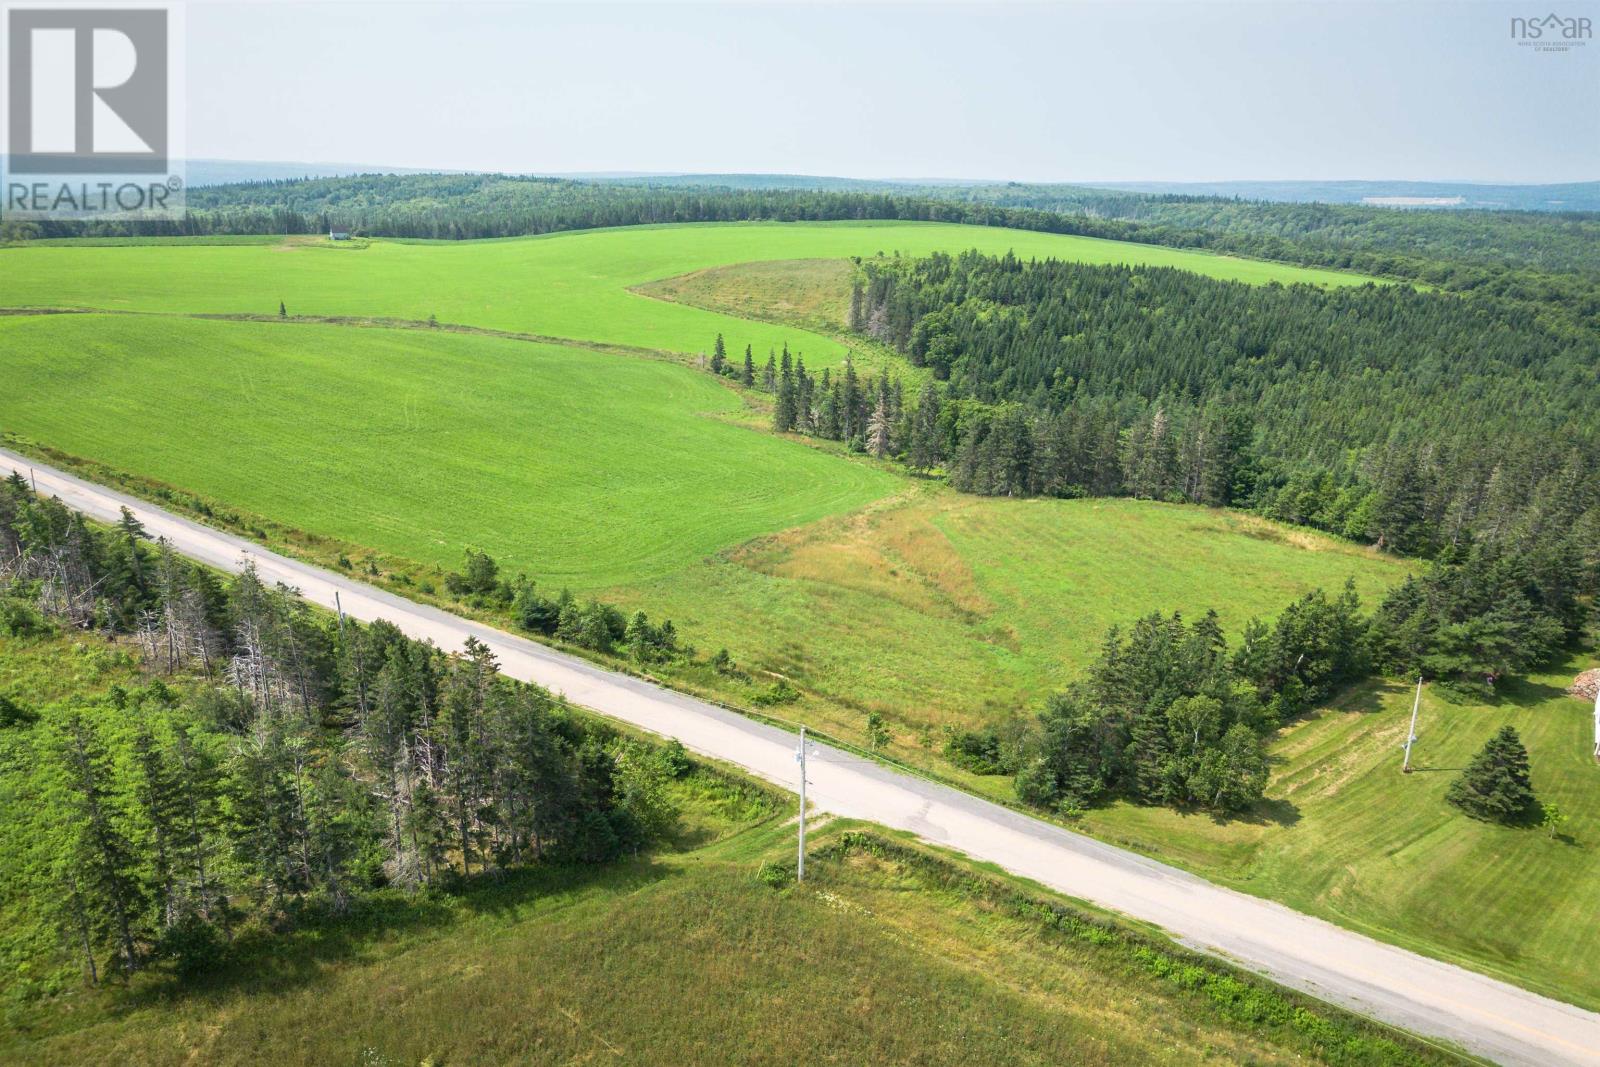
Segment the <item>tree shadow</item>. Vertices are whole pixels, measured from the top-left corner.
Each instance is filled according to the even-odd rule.
[[[330,965],[366,959],[372,950],[399,937],[444,929],[479,915],[511,916],[534,900],[556,896],[569,897],[575,904],[587,890],[600,886],[627,894],[680,872],[647,855],[605,864],[541,864],[519,869],[470,876],[453,887],[410,895],[395,889],[375,891],[341,914],[310,904],[293,911],[279,924],[291,927],[280,932],[266,926],[254,926],[240,933],[228,946],[221,962],[203,973],[185,977],[165,968],[150,970],[123,991],[116,1007],[120,1011],[132,1011],[196,999],[219,1000],[233,994],[275,993],[328,981],[332,976]]]
[[[1263,798],[1248,810],[1235,816],[1232,820],[1218,820],[1222,821],[1238,821],[1256,825],[1275,825],[1287,828],[1296,825],[1301,819],[1300,809],[1291,801],[1281,798]]]
[[[1214,825],[1221,826],[1240,824],[1260,826],[1275,825],[1285,827],[1292,827],[1301,820],[1300,808],[1292,802],[1281,798],[1264,798],[1247,809],[1236,812],[1206,811],[1202,812],[1194,809],[1178,809],[1206,815]]]

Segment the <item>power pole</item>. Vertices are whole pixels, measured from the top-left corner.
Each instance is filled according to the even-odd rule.
[[[32,485],[32,490],[35,495],[37,495],[37,487],[36,474],[33,468],[30,466],[30,481]]]
[[[339,592],[335,589],[335,600],[338,617],[339,629],[342,637],[344,630],[345,617],[342,608]]]
[[[1413,741],[1417,739],[1415,731],[1420,701],[1420,696],[1423,682],[1423,678],[1419,675],[1408,734],[1404,747],[1405,752],[1402,770],[1403,773],[1411,773],[1409,763]]]
[[[800,770],[797,867],[797,882],[803,882],[805,867],[805,831],[806,809],[806,737],[805,726],[800,728],[800,742],[796,757]]]

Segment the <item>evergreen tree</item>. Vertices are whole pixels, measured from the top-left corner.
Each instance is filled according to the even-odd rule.
[[[114,943],[119,964],[125,975],[139,966],[138,940],[143,936],[144,891],[140,883],[137,854],[123,827],[127,820],[120,798],[114,793],[115,769],[93,725],[75,709],[63,719],[56,746],[61,769],[68,837],[61,859],[64,879],[76,904],[75,909],[90,940],[107,937]]]
[[[1424,547],[1426,539],[1424,486],[1414,455],[1406,450],[1392,465],[1379,490],[1373,522],[1378,546],[1399,553],[1412,554]]]
[[[1473,816],[1491,821],[1512,822],[1525,816],[1534,808],[1535,800],[1531,785],[1528,753],[1515,729],[1507,724],[1501,728],[1472,759],[1447,792],[1447,800]]]
[[[715,339],[713,352],[709,366],[712,373],[719,375],[723,374],[726,366],[727,356],[726,347],[723,335],[718,333]]]
[[[938,387],[930,380],[924,383],[920,391],[916,407],[912,415],[907,458],[908,465],[914,470],[924,472],[931,470],[941,462],[940,397]]]
[[[753,387],[755,380],[755,372],[752,349],[751,345],[747,344],[744,355],[740,377],[741,384],[746,387]]]

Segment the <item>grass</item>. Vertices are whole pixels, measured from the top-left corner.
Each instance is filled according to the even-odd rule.
[[[869,857],[815,866],[811,887],[778,892],[755,879],[760,854],[780,848],[785,834],[769,827],[740,833],[708,847],[621,864],[607,871],[549,869],[422,908],[408,922],[342,937],[282,937],[274,965],[193,993],[109,992],[84,996],[63,1015],[0,1042],[10,1062],[457,1064],[510,1063],[919,1063],[1294,1063],[1327,1058],[1291,1025],[1246,1024],[1226,1016],[1208,999],[1096,946],[1071,943],[1035,922],[935,886],[911,868]],[[1450,1062],[1406,1041],[1389,1042],[1331,1009],[1312,1007],[1327,1023],[1326,1046],[1358,1041],[1385,1052],[1341,1057],[1341,1062]]]
[[[676,365],[564,347],[439,332],[352,329],[324,325],[239,323],[138,316],[69,315],[0,318],[11,383],[0,403],[0,429],[311,531],[426,564],[459,565],[465,545],[482,545],[514,571],[525,569],[545,584],[582,589],[657,578],[749,538],[856,507],[897,488],[893,476],[726,422],[741,406],[733,391]]]
[[[1401,750],[1412,706],[1413,687],[1395,682],[1366,684],[1283,732],[1272,747],[1275,765],[1267,802],[1253,819],[1220,823],[1206,817],[1123,804],[1089,813],[1084,822],[1096,835],[1170,858],[1219,881],[1428,954],[1440,956],[1594,1010],[1600,1010],[1600,928],[1592,920],[1594,895],[1600,883],[1600,766],[1593,758],[1592,705],[1563,693],[1577,671],[1594,664],[1588,652],[1551,670],[1507,683],[1498,704],[1454,703],[1430,686],[1423,695],[1411,775],[1400,774]],[[1530,752],[1534,789],[1541,801],[1554,801],[1571,819],[1554,839],[1537,827],[1507,827],[1475,821],[1445,802],[1444,793],[1467,761],[1505,723],[1515,726]]]
[[[770,806],[752,805],[736,786],[697,774],[680,787],[685,820],[679,847],[599,868],[536,868],[478,882],[458,895],[381,896],[341,921],[312,921],[290,932],[244,940],[230,965],[187,986],[154,972],[132,982],[7,1003],[0,1057],[15,1063],[379,1064],[804,1062],[1007,1063],[1449,1063],[1456,1057],[1171,946],[920,849],[836,825],[819,834],[803,888],[786,882],[793,831]]]
[[[212,321],[150,314],[0,317],[9,378],[0,399],[0,430],[179,491],[306,534],[424,566],[455,566],[469,543],[551,586],[567,585],[672,618],[704,652],[726,643],[751,677],[749,684],[687,670],[668,679],[743,702],[775,673],[791,677],[806,695],[781,713],[859,740],[867,710],[889,716],[896,755],[931,764],[941,725],[974,725],[1026,710],[1077,671],[1108,625],[1151,611],[1218,609],[1230,630],[1317,585],[1332,589],[1352,575],[1370,602],[1405,566],[1350,545],[1239,515],[1132,501],[1015,501],[966,498],[822,448],[752,432],[738,395],[676,363],[456,332]],[[1284,734],[1273,795],[1255,819],[1226,822],[1121,805],[1089,813],[1086,828],[1268,897],[1589,1005],[1599,1002],[1592,931],[1572,933],[1596,882],[1593,768],[1573,755],[1588,717],[1566,708],[1546,677],[1498,708],[1430,708],[1418,775],[1390,773],[1406,695],[1372,688]],[[702,350],[715,332],[806,346],[811,365],[833,340],[797,340],[798,321],[824,330],[836,312],[838,269],[818,266],[779,308],[791,264],[659,288],[682,299],[770,300],[755,309],[788,323],[769,325],[630,293],[626,287],[726,263],[967,247],[1172,262],[1258,281],[1293,269],[1155,248],[1001,231],[912,225],[738,226],[643,229],[457,245],[279,243],[225,246],[44,247],[0,249],[0,304],[96,304],[149,311],[274,314],[281,294],[292,313],[425,318],[676,351]],[[260,989],[264,1026],[202,1051],[240,1058],[321,1002],[352,1004],[364,988],[399,990],[386,1007],[454,1018],[511,990],[538,990],[541,890],[520,914],[527,937],[485,964],[446,954],[424,983],[407,984],[408,939],[361,949],[362,965],[397,959],[378,973],[317,966],[306,989]],[[1569,842],[1472,823],[1441,803],[1449,773],[1508,716],[1526,731],[1539,788],[1574,814]],[[184,1049],[230,1030],[242,999],[132,1016]],[[766,913],[741,911],[727,885],[699,884],[661,858],[647,885],[691,886],[755,930]],[[578,1023],[549,1020],[522,1035],[560,1058],[594,1054]],[[654,982],[697,989],[697,1034],[738,1019],[712,1016],[681,960],[664,953],[641,972]],[[608,943],[649,952],[597,916],[570,958],[604,959]],[[502,1055],[460,1034],[445,1042],[453,1061]],[[615,1042],[635,1016],[584,1018]],[[347,1058],[360,1028],[328,1036],[332,1058]],[[652,899],[646,913],[688,908],[671,895]],[[1125,1060],[1157,1055],[1104,1037]],[[1004,781],[965,777],[979,792],[1004,792]],[[839,1037],[838,1059],[860,1059],[862,1047]],[[48,674],[30,668],[28,687],[48,694]],[[666,1045],[675,1059],[696,1059],[695,1045]],[[888,1011],[879,1040],[906,1023]],[[662,925],[657,938],[683,938],[690,930]]]
[[[429,244],[380,241],[347,244],[300,238],[269,244],[202,244],[179,240],[110,247],[16,246],[0,248],[0,307],[72,307],[179,312],[276,314],[280,300],[296,315],[347,315],[440,321],[688,353],[708,352],[716,332],[753,343],[759,353],[789,342],[814,368],[839,362],[845,354],[840,342],[790,326],[751,323],[748,318],[648,298],[628,288],[713,266],[763,260],[830,259],[898,252],[914,254],[975,248],[992,253],[1175,267],[1252,283],[1358,284],[1370,280],[1361,276],[1154,246],[1004,229],[924,223],[751,223],[622,228],[507,240]]]
[[[794,261],[760,261],[708,268],[642,285],[634,291],[659,299],[767,322],[787,322],[824,334],[836,334],[847,328],[853,267],[848,259],[810,259]]]
[[[1026,884],[853,823],[815,824],[806,886],[792,885],[793,801],[761,783],[704,763],[671,786],[682,819],[661,851],[601,867],[536,867],[476,878],[460,891],[415,895],[378,891],[338,919],[311,911],[282,931],[243,927],[225,964],[185,984],[159,964],[126,984],[82,985],[75,952],[56,943],[26,895],[1,893],[0,1060],[9,1063],[261,1063],[787,1062],[1270,1063],[1420,1064],[1455,1061],[1453,1056],[1040,892]],[[0,637],[0,693],[34,704],[95,697],[112,685],[147,681],[132,647],[94,635],[57,632],[29,639]],[[26,748],[16,727],[0,735],[0,800],[5,799],[12,756]],[[202,684],[182,675],[172,685]]]
[[[973,727],[1036,707],[1042,695],[1074,677],[1110,627],[1155,610],[1198,614],[1214,606],[1233,632],[1254,615],[1271,615],[1311,588],[1337,589],[1351,576],[1369,602],[1405,574],[1405,564],[1341,542],[1234,513],[1128,500],[987,500],[925,486],[852,513],[754,541],[660,581],[606,591],[611,600],[673,617],[689,635],[716,635],[745,666],[789,676],[807,695],[789,715],[859,741],[867,711],[883,713],[896,735],[896,751],[915,754],[924,737],[939,743],[940,726]],[[969,780],[987,792],[996,783]]]

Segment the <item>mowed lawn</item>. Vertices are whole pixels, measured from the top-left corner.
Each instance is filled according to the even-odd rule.
[[[1374,683],[1354,689],[1331,706],[1285,728],[1272,747],[1275,765],[1267,803],[1256,819],[1218,823],[1205,816],[1122,804],[1088,814],[1087,823],[1097,835],[1165,855],[1222,881],[1399,944],[1459,962],[1538,991],[1600,1011],[1600,926],[1593,917],[1600,882],[1600,765],[1593,757],[1592,704],[1564,694],[1575,673],[1594,664],[1591,652],[1530,678],[1505,682],[1503,699],[1493,705],[1449,701],[1434,687],[1424,688],[1410,775],[1399,772],[1414,690],[1403,682]],[[1536,826],[1507,828],[1470,819],[1445,801],[1445,792],[1467,761],[1504,724],[1515,726],[1529,750],[1535,794],[1571,816],[1555,838]]]
[[[794,327],[757,323],[729,314],[654,299],[628,291],[629,287],[718,265],[747,262],[979,249],[988,253],[1181,268],[1216,277],[1258,283],[1357,284],[1368,280],[1354,275],[1147,245],[995,228],[921,222],[705,224],[576,232],[510,240],[436,243],[362,242],[334,244],[318,238],[249,244],[194,243],[180,239],[118,247],[49,245],[0,248],[0,307],[84,307],[185,312],[276,314],[282,300],[291,315],[358,315],[448,322],[689,353],[708,351],[718,331],[764,353],[785,343],[804,353],[812,367],[839,362],[845,353],[840,343]]]
[[[67,315],[0,319],[6,386],[0,393],[0,430],[177,487],[290,526],[420,562],[457,566],[468,544],[488,549],[513,572],[522,569],[549,585],[581,589],[656,578],[749,538],[852,509],[896,489],[895,476],[719,419],[742,407],[735,393],[680,365],[563,347],[439,332],[133,316]]]

